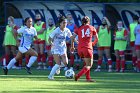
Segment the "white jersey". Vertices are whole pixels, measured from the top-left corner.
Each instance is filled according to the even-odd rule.
[[[35,28],[33,27],[27,28],[29,27],[25,26],[17,30],[18,34],[22,34],[20,45],[19,47],[24,47],[28,49],[29,49],[33,41],[34,36],[37,36],[37,33]]]
[[[56,50],[62,50],[62,52],[65,48],[66,50],[66,38],[68,35],[69,39],[72,35],[72,34],[68,28],[64,28],[64,31],[60,31],[62,30],[58,27],[50,34],[50,36],[53,40],[53,42],[52,51],[54,48],[54,50],[58,49]]]

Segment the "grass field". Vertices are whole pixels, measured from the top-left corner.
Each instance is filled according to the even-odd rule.
[[[96,72],[93,73],[93,69],[91,72],[92,78],[96,80],[98,82],[93,83],[85,82],[85,78],[84,76],[80,78],[81,79],[77,82],[76,82],[72,79],[67,79],[64,77],[64,73],[62,70],[60,75],[56,75],[55,78],[57,80],[52,81],[48,80],[47,77],[49,73],[49,71],[47,70],[37,70],[33,69],[33,73],[32,75],[28,75],[24,69],[20,70],[10,70],[8,75],[7,76],[3,75],[3,72],[1,68],[0,71],[0,93],[140,93],[140,73],[127,72],[125,73],[118,73],[114,72],[110,73],[106,72],[106,71],[98,73]]]

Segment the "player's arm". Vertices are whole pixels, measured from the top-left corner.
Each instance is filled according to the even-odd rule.
[[[36,33],[38,34],[43,34],[46,28],[46,24],[44,23],[41,30]]]
[[[96,31],[96,29],[94,29],[93,33],[94,41],[92,42],[92,46],[95,46],[97,44],[98,40],[98,35]]]
[[[78,36],[74,33],[73,32],[73,36],[69,37],[71,38],[71,52],[74,52],[75,48],[74,47],[75,37]],[[77,41],[77,40],[76,39],[76,41]]]

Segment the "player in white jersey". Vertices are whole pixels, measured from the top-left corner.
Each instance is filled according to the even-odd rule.
[[[68,36],[70,39],[72,36],[72,35],[69,29],[67,27],[66,29],[67,22],[66,18],[62,16],[61,18],[60,16],[59,23],[59,27],[56,28],[50,35],[49,40],[52,46],[51,49],[51,51],[53,55],[54,59],[56,63],[53,67],[48,77],[48,79],[54,79],[54,74],[55,76],[56,71],[60,69],[61,62],[61,58],[63,63],[65,66],[68,64],[67,50],[66,43],[66,37]]]
[[[33,38],[38,39],[37,37],[37,33],[34,27],[32,27],[32,18],[28,17],[25,19],[25,22],[26,26],[21,28],[17,30],[17,34],[22,34],[22,36],[21,41],[19,46],[19,43],[17,38],[17,44],[19,47],[18,48],[19,50],[15,58],[12,59],[7,66],[3,68],[5,76],[6,75],[7,75],[9,69],[21,58],[24,53],[29,55],[31,56],[29,60],[29,62],[26,66],[25,68],[27,72],[27,73],[32,74],[30,70],[30,68],[32,65],[36,60],[38,55],[36,51],[34,51],[31,47],[32,41],[33,43]]]

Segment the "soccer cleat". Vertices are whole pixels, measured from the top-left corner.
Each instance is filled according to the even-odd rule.
[[[45,66],[43,66],[43,69],[46,70],[48,68]]]
[[[28,74],[32,74],[32,73],[29,67],[26,66],[25,69],[26,70]]]
[[[108,72],[112,72],[112,69],[108,69]]]
[[[41,66],[39,66],[35,69],[39,70],[42,69]]]
[[[114,71],[119,72],[120,72],[120,69],[117,69]]]
[[[50,80],[54,80],[54,77],[50,76],[48,76],[49,81]]]
[[[85,80],[88,82],[97,82],[95,80],[87,79],[89,80]]]
[[[9,74],[8,73],[8,71],[7,67],[5,67],[3,68],[4,74],[5,75]]]
[[[120,72],[124,73],[124,69],[121,69]]]
[[[100,72],[101,71],[100,68],[98,68],[93,71],[95,72]]]
[[[56,70],[56,74],[59,75],[60,73],[60,68]]]

